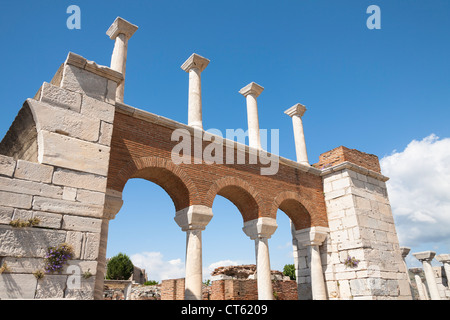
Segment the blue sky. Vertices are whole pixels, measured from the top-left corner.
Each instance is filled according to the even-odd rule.
[[[247,128],[245,99],[237,92],[252,80],[266,88],[258,99],[260,128],[280,130],[280,156],[296,160],[291,120],[282,112],[299,102],[308,108],[303,120],[310,163],[317,162],[320,154],[341,145],[377,155],[383,162],[393,184],[391,199],[400,239],[413,251],[434,250],[438,253],[450,253],[449,233],[444,230],[435,238],[407,235],[413,226],[449,226],[450,202],[448,184],[424,189],[423,177],[445,177],[447,168],[450,109],[450,2],[446,0],[420,1],[381,0],[363,1],[307,0],[287,1],[65,1],[47,0],[43,1],[3,1],[0,16],[1,41],[0,60],[2,69],[0,135],[5,134],[25,99],[33,96],[44,81],[50,81],[70,50],[102,65],[109,65],[114,43],[104,34],[116,17],[120,16],[139,26],[129,45],[125,94],[125,102],[132,106],[185,123],[187,119],[187,74],[180,69],[181,64],[194,52],[210,59],[210,64],[202,74],[203,122],[205,129]],[[159,272],[169,261],[175,275],[184,262],[185,236],[173,220],[174,207],[168,195],[159,187],[147,181],[130,181],[124,191],[124,208],[110,224],[108,256],[122,252],[142,258],[149,257],[165,263],[151,266]],[[254,263],[254,245],[242,231],[242,219],[236,207],[225,199],[217,196],[213,207],[214,217],[203,234],[204,266],[227,260],[240,263]],[[279,228],[270,241],[272,268],[279,269],[291,261],[289,222],[283,212],[277,216]],[[81,8],[81,30],[70,30],[66,27],[67,7],[74,4]],[[368,30],[366,8],[374,3],[381,8],[381,30]],[[426,204],[437,204],[419,214],[407,205],[412,202],[404,194],[412,194],[421,189]]]

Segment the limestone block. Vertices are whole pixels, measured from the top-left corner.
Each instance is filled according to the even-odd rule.
[[[41,88],[41,92],[40,101],[48,103],[54,106],[58,106],[58,107],[72,110],[76,112],[80,112],[81,106],[81,94],[77,92],[70,91],[48,83],[44,82]]]
[[[4,226],[0,225],[0,239],[3,239],[0,243],[0,256],[21,257],[44,257],[47,252],[47,248],[51,246],[56,246],[64,242],[66,237],[66,231],[49,230],[34,228],[13,228],[9,226]]]
[[[106,177],[87,173],[69,170],[63,169],[58,169],[54,171],[53,180],[53,184],[58,185],[62,185],[77,188],[90,190],[104,192],[106,191],[106,185],[107,181]]]
[[[4,273],[0,275],[0,299],[34,299],[37,280],[32,274],[18,274]]]
[[[80,259],[81,257],[82,248],[84,236],[82,232],[67,231],[67,234],[65,242],[69,244],[73,247],[74,253],[74,259]]]
[[[100,232],[102,220],[100,219],[88,218],[75,216],[65,215],[63,218],[62,228],[65,230],[79,231],[96,232]]]
[[[51,183],[53,172],[53,167],[36,163],[26,161],[22,160],[18,160],[16,169],[14,175],[15,178],[30,180],[40,182],[47,183]]]
[[[31,208],[32,197],[31,195],[14,193],[8,192],[0,191],[0,203],[2,206],[29,209]]]
[[[67,275],[51,274],[46,274],[43,279],[40,279],[37,283],[35,299],[46,299],[50,298],[55,299],[60,299],[64,298],[64,290],[66,286],[67,279]]]
[[[108,171],[109,157],[110,149],[109,147],[81,140],[47,131],[41,130],[38,134],[38,159],[40,163],[47,164],[80,171],[106,176]]]
[[[38,218],[40,221],[38,225],[38,227],[42,228],[46,228],[59,229],[61,228],[62,215],[58,214],[51,213],[38,211],[33,211],[33,218]]]
[[[37,270],[44,270],[45,266],[45,263],[43,258],[25,258],[9,257],[5,257],[1,262],[5,262],[10,269],[10,273],[30,273],[30,274],[36,271]]]
[[[61,187],[37,182],[17,179],[13,179],[5,177],[0,177],[0,190],[2,191],[13,192],[17,194],[33,195],[37,195],[52,198],[58,199],[62,198],[63,191]]]
[[[105,201],[105,193],[99,192],[91,191],[80,189],[77,191],[77,195],[76,200],[80,202],[87,203],[91,204],[104,205]]]
[[[76,289],[66,288],[65,293],[65,297],[66,299],[87,300],[92,300],[94,299],[95,277],[91,277],[87,279],[81,278],[80,286],[81,287]]]
[[[69,269],[69,267],[74,266],[80,267],[79,268],[79,270],[81,274],[88,272],[94,275],[96,274],[97,266],[97,261],[88,261],[78,260],[70,259],[72,260],[68,260],[62,272],[64,274],[73,274],[73,272],[69,272],[73,267]]]
[[[100,243],[100,234],[98,233],[86,233],[85,241],[83,251],[83,259],[90,260],[96,260],[98,256],[99,247]]]
[[[115,110],[114,106],[110,104],[90,97],[83,94],[83,99],[81,107],[81,113],[86,116],[101,120],[112,124],[114,120]]]
[[[94,217],[101,217],[103,214],[103,206],[83,203],[70,201],[66,200],[53,199],[35,196],[33,203],[33,210],[65,214],[74,215]]]
[[[14,210],[14,208],[0,206],[0,224],[8,224],[11,222]]]
[[[104,101],[107,91],[108,79],[101,76],[72,65],[66,64],[64,67],[63,76],[61,84],[61,87],[68,90],[85,94],[90,97]]]
[[[102,121],[101,123],[99,140],[98,142],[103,145],[110,146],[111,142],[113,129],[113,125],[109,123]]]
[[[14,172],[16,163],[12,157],[9,157],[4,155],[0,155],[0,175],[5,175],[11,177],[13,177],[12,176]]]
[[[44,130],[63,134],[75,138],[88,141],[95,142],[98,140],[100,128],[100,120],[94,117],[86,116],[77,112],[56,107],[49,104],[29,99],[27,101],[33,114],[36,124],[37,131]]]
[[[77,189],[76,188],[68,187],[64,187],[63,190],[63,194],[62,198],[63,200],[76,201],[77,191]]]

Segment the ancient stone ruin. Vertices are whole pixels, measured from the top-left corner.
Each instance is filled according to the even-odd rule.
[[[74,53],[69,53],[50,82],[46,82],[23,104],[0,145],[0,299],[104,299],[106,250],[109,221],[115,217],[122,205],[122,191],[129,178],[142,178],[158,184],[169,194],[175,205],[174,220],[187,235],[185,277],[176,284],[177,294],[185,299],[202,299],[202,233],[213,216],[212,205],[216,195],[223,196],[236,205],[242,215],[244,232],[255,244],[256,275],[253,280],[253,299],[274,300],[269,247],[270,237],[277,230],[276,215],[278,208],[291,219],[297,279],[297,299],[412,299],[411,284],[399,244],[386,188],[387,177],[381,174],[378,157],[342,146],[321,155],[319,163],[310,165],[307,155],[302,120],[306,108],[298,102],[284,112],[292,119],[297,157],[296,161],[277,156],[262,150],[259,133],[257,98],[265,88],[253,82],[238,91],[245,97],[247,106],[249,146],[226,138],[211,145],[211,135],[203,131],[201,93],[201,76],[211,61],[196,54],[191,55],[181,67],[189,76],[188,124],[183,124],[128,105],[124,103],[125,74],[128,42],[138,27],[118,17],[106,33],[115,43],[110,67],[100,65]],[[428,264],[431,255],[416,255],[423,262],[431,299],[444,298],[438,286]],[[179,145],[179,140],[187,141],[193,152],[183,155],[181,163],[173,161],[174,151]],[[222,279],[223,298],[241,285],[238,279]],[[213,163],[195,156],[196,149],[205,154],[212,146],[220,157]],[[53,258],[59,254],[66,263],[58,263]],[[448,266],[448,257],[442,260]]]

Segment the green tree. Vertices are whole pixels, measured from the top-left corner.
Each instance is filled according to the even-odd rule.
[[[134,266],[129,258],[126,254],[120,253],[115,256],[111,258],[108,262],[107,266],[106,279],[113,280],[128,280],[132,275],[134,270]]]
[[[283,269],[283,273],[285,276],[289,276],[291,280],[296,280],[295,272],[295,268],[294,264],[286,264]]]

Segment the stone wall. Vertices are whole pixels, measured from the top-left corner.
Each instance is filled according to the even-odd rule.
[[[379,163],[378,157],[376,155],[365,153],[355,149],[351,149],[341,146],[334,149],[324,153],[319,156],[319,162],[313,165],[314,167],[323,169],[337,165],[346,162],[350,162],[355,164],[359,166],[373,171],[381,174],[381,169]]]
[[[390,205],[385,182],[387,178],[376,172],[347,162],[345,162],[323,171],[324,192],[327,208],[330,233],[321,249],[324,272],[329,297],[337,299],[411,299],[411,294],[407,272],[400,250]],[[356,266],[349,266],[344,263],[349,257],[360,261]],[[303,277],[305,270],[299,270]],[[303,261],[302,265],[307,267],[307,263]]]
[[[43,299],[48,298],[93,299],[96,281],[103,278],[104,264],[98,259],[104,254],[101,250],[101,233],[104,228],[106,189],[110,145],[114,115],[115,81],[120,81],[121,75],[105,67],[98,66],[77,55],[70,54],[58,72],[57,83],[44,83],[34,99],[28,99],[24,104],[15,121],[0,145],[0,149],[4,154],[0,156],[0,266],[7,266],[0,275],[0,299]],[[39,281],[33,273],[45,268],[44,261],[48,247],[69,243],[74,248],[74,255],[60,274],[46,274]],[[33,218],[40,222],[33,226],[17,227],[9,224],[13,221],[27,221]]]

